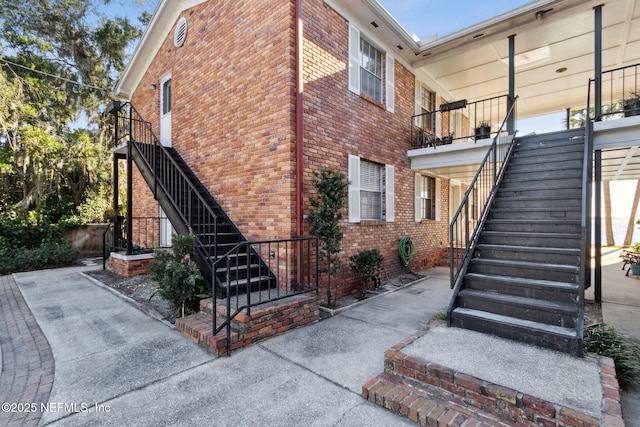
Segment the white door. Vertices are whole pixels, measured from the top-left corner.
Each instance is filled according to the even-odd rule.
[[[160,219],[159,232],[160,247],[170,247],[172,244],[172,226],[170,222],[165,213],[161,207],[159,207],[159,215]]]
[[[161,80],[160,109],[160,141],[163,146],[171,146],[171,76],[166,76]]]

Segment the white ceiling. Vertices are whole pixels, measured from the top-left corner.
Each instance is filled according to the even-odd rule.
[[[602,39],[603,43],[602,64],[603,71],[640,62],[640,1],[634,0],[543,0],[533,1],[519,8],[441,38],[414,41],[395,19],[375,0],[326,0],[339,10],[351,15],[363,25],[368,25],[367,31],[393,47],[393,55],[402,59],[412,67],[414,72],[436,82],[444,91],[448,101],[466,99],[470,102],[489,98],[508,93],[508,37],[515,34],[515,91],[518,96],[518,119],[564,111],[568,108],[586,107],[588,80],[594,77],[594,34],[595,6],[602,4],[603,24]],[[378,24],[377,29],[369,25],[372,20]],[[535,16],[545,10],[541,20]],[[424,31],[428,34],[428,19]],[[566,67],[562,74],[556,71]],[[609,98],[605,92],[603,99]]]

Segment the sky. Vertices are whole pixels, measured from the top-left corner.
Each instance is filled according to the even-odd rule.
[[[440,37],[475,24],[531,2],[530,0],[492,0],[488,1],[468,0],[458,0],[454,2],[450,0],[378,0],[391,15],[411,34],[415,34],[422,39],[436,34]]]

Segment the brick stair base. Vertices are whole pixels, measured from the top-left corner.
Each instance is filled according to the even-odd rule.
[[[282,300],[265,306],[254,307],[248,316],[245,311],[238,314],[231,322],[231,338],[230,351],[246,347],[293,329],[319,321],[319,300],[317,296],[302,295]],[[214,337],[211,312],[213,303],[211,299],[201,300],[201,312],[176,320],[176,329],[199,345],[218,355],[227,354],[227,334],[225,328]],[[219,323],[225,317],[220,314],[226,311],[225,307],[218,305],[216,311]]]
[[[566,407],[496,384],[491,383],[420,358],[406,355],[401,350],[442,322],[433,322],[424,329],[409,337],[384,352],[384,372],[367,382],[361,390],[364,398],[425,426],[523,426],[527,427],[542,426],[572,426],[593,427],[602,425],[610,427],[625,426],[621,409],[619,388],[612,358],[590,355],[598,358],[602,393],[602,414],[600,419]]]
[[[512,425],[498,420],[495,415],[483,412],[478,409],[470,410],[451,401],[447,401],[428,391],[402,382],[402,378],[390,374],[382,373],[364,385],[362,393],[364,398],[385,408],[408,418],[412,421],[424,426],[462,426],[467,427],[490,426],[508,426]]]

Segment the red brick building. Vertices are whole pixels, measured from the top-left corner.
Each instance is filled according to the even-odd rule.
[[[247,238],[258,240],[287,238],[307,233],[308,227],[303,216],[308,213],[312,174],[326,168],[339,169],[351,178],[349,201],[344,223],[343,262],[359,250],[378,248],[385,257],[384,276],[407,272],[398,256],[399,239],[410,236],[416,247],[410,269],[416,271],[448,261],[449,180],[445,177],[412,171],[407,153],[411,148],[411,116],[421,112],[419,81],[406,63],[393,57],[396,48],[377,38],[370,26],[344,16],[322,0],[304,1],[301,28],[296,28],[296,1],[282,0],[268,2],[254,1],[239,6],[236,2],[185,1],[172,3],[162,2],[117,89],[120,96],[128,98],[164,143],[174,147]],[[136,217],[158,216],[158,206],[147,186],[134,168],[132,213]],[[416,185],[424,185],[429,186],[425,210],[416,201]],[[342,294],[355,290],[347,267],[341,273]],[[428,99],[432,112],[442,95],[431,89]],[[300,59],[303,84],[299,85],[296,64]],[[185,32],[180,44],[175,42],[179,25]],[[302,29],[301,50],[297,53],[296,34]],[[362,55],[367,55],[372,70],[364,69]],[[170,95],[170,114],[162,112]]]

